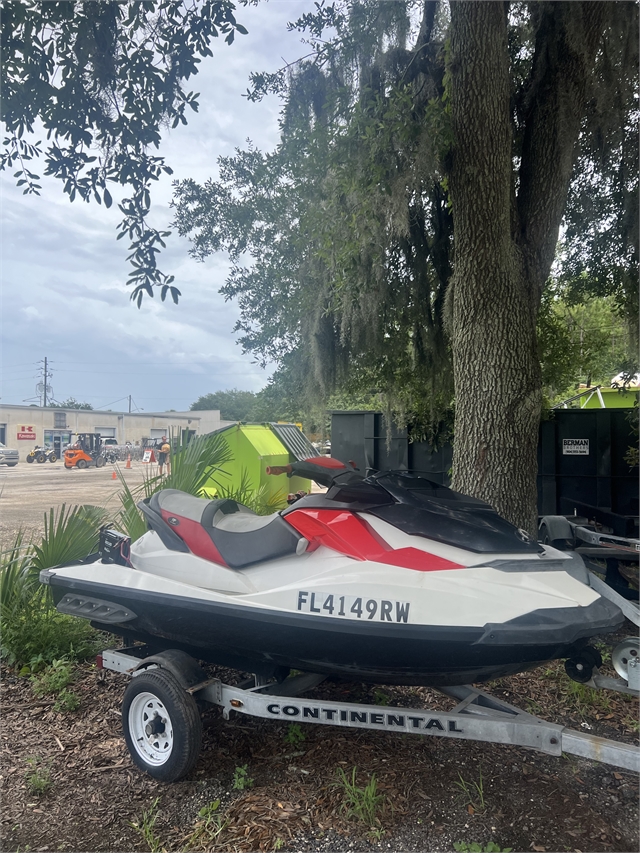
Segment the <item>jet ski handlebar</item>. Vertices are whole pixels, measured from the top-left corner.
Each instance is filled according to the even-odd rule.
[[[290,476],[292,473],[292,467],[290,464],[285,466],[266,466],[266,475],[279,475],[286,474]]]
[[[357,474],[351,465],[346,465],[338,460],[328,457],[322,457],[318,456],[296,461],[285,466],[270,466],[265,469],[267,474],[276,475],[285,474],[289,477],[295,476],[313,480],[320,485],[328,488],[335,484],[336,479],[346,474],[357,479],[362,479],[361,475]]]

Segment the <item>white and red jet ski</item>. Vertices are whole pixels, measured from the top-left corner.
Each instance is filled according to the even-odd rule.
[[[568,554],[536,543],[485,504],[409,472],[385,472],[366,477],[333,458],[317,457],[271,471],[311,478],[328,488],[327,493],[306,495],[281,512],[262,517],[234,501],[201,499],[175,490],[162,490],[140,505],[151,529],[126,552],[121,547],[113,557],[113,541],[94,561],[46,570],[40,578],[50,585],[59,611],[90,619],[94,625],[159,650],[177,647],[200,659],[267,676],[283,677],[290,668],[377,683],[441,686],[482,682],[536,666],[547,660],[565,658],[582,673],[598,663],[598,653],[587,645],[589,637],[618,630],[624,622],[619,609],[588,586],[585,568]]]

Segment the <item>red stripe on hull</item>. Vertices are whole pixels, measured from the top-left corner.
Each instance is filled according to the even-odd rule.
[[[418,571],[437,571],[464,568],[460,565],[444,558],[411,547],[394,550],[362,519],[347,511],[340,510],[307,509],[290,512],[286,516],[286,521],[290,524],[312,544],[308,551],[321,544],[338,552],[362,561],[374,561]]]

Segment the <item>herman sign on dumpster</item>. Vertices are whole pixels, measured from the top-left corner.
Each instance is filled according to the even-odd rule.
[[[563,455],[589,455],[589,439],[568,438],[570,439],[562,439],[563,448],[562,449]]]

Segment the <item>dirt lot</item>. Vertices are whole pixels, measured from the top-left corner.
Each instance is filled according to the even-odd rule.
[[[47,463],[42,464],[21,462],[14,468],[0,465],[0,542],[6,544],[20,527],[36,532],[43,530],[43,515],[51,507],[65,503],[67,507],[79,504],[92,504],[105,507],[115,513],[119,507],[118,493],[121,486],[119,480],[113,480],[112,476],[115,466],[107,465],[101,469],[91,468],[83,470],[65,469],[61,460],[53,464]],[[119,463],[118,469],[131,487],[143,481],[144,473],[150,466],[141,462],[133,461],[131,469],[125,469],[124,463]]]
[[[129,851],[133,850],[306,851],[453,851],[455,842],[511,848],[515,851],[638,851],[638,776],[629,772],[573,757],[552,758],[514,747],[309,726],[294,734],[287,723],[236,717],[226,723],[215,708],[204,712],[204,745],[196,768],[186,780],[172,785],[160,785],[134,768],[121,737],[120,706],[127,678],[86,665],[79,667],[71,688],[81,700],[74,712],[55,711],[52,699],[37,700],[27,679],[8,669],[2,676],[2,731],[0,735],[0,780],[3,788],[0,848],[9,851]],[[595,693],[569,682],[558,664],[493,683],[488,689],[512,703],[552,721],[609,738],[638,742],[638,702],[616,694]],[[66,472],[61,465],[31,466],[22,463],[16,469],[0,470],[0,530],[3,540],[21,525],[38,530],[48,506],[91,502],[117,509],[118,482],[111,480],[111,469]],[[423,688],[370,688],[361,684],[325,683],[315,690],[317,698],[374,702],[445,709],[450,701]],[[349,776],[355,766],[358,786],[364,787],[375,774],[381,799],[373,832],[346,811],[344,787],[338,784],[340,768]],[[137,463],[126,475],[131,484],[142,481],[144,465]],[[209,824],[198,811],[218,799],[220,804]],[[252,785],[233,789],[243,767]],[[215,670],[225,680],[240,679],[240,674]]]

